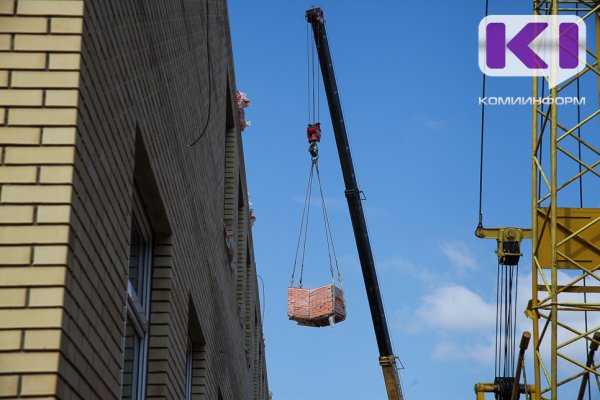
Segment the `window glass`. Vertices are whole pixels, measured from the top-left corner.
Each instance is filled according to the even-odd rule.
[[[186,358],[186,391],[185,400],[192,400],[192,390],[193,368],[193,355],[192,344],[189,344],[187,353]]]
[[[131,231],[130,235],[128,269],[127,308],[127,315],[125,323],[124,353],[122,399],[129,400],[143,400],[145,396],[147,366],[150,307],[150,296],[152,249],[152,237],[149,225],[136,193],[135,197]]]
[[[136,219],[134,217],[132,224],[130,240],[130,252],[128,270],[128,278],[133,288],[137,292],[139,292],[139,286],[140,280],[138,279],[138,275],[140,256],[140,245],[141,240],[139,230]]]
[[[138,336],[134,329],[130,318],[127,318],[126,329],[124,363],[123,386],[123,393],[122,398],[129,400],[138,398],[137,393],[139,392],[138,379],[133,379],[138,375],[140,367],[139,364],[140,359],[139,354],[139,350],[140,341]]]

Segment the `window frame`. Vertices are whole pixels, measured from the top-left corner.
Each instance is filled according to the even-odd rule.
[[[126,327],[131,323],[134,335],[133,354],[131,374],[131,393],[129,399],[134,400],[141,400],[145,399],[147,383],[147,370],[149,347],[150,321],[151,287],[153,250],[154,246],[153,239],[153,234],[149,220],[142,203],[137,189],[134,189],[134,202],[132,210],[127,277]],[[137,234],[138,244],[136,265],[139,294],[131,281],[131,269],[132,245],[134,232]],[[125,334],[125,343],[127,340],[127,328]],[[125,347],[123,353],[125,357]]]
[[[186,356],[186,369],[185,392],[185,400],[192,400],[193,380],[193,368],[194,364],[193,359],[193,344],[190,338],[188,338],[188,346]]]

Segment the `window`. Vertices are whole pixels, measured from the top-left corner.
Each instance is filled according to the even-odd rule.
[[[207,356],[205,343],[200,342],[194,342],[189,345],[186,357],[186,367],[185,400],[205,400],[207,397]]]
[[[188,337],[188,348],[186,356],[186,376],[185,399],[187,400],[192,400],[193,374],[193,346],[190,339]]]
[[[185,400],[207,400],[207,357],[206,344],[202,330],[198,320],[198,314],[190,296],[188,316],[188,345],[186,357],[186,367]]]
[[[152,240],[152,231],[137,192],[134,190],[134,202],[129,252],[127,302],[123,382],[122,399],[133,400],[141,400],[145,398],[146,378],[146,369],[148,353],[148,342],[150,307],[150,295],[153,245]]]

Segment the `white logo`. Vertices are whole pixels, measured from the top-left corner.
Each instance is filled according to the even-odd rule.
[[[584,21],[576,16],[568,16],[492,15],[484,18],[479,25],[479,66],[483,73],[489,76],[545,76],[548,80],[550,88],[555,86],[582,71],[586,65],[586,27]]]

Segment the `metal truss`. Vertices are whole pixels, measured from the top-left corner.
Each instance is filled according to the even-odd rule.
[[[593,352],[598,346],[599,335],[600,297],[600,208],[583,208],[580,203],[580,186],[584,177],[585,187],[597,185],[600,174],[599,106],[600,76],[598,47],[600,43],[600,1],[579,0],[561,1],[534,1],[534,14],[539,15],[578,15],[586,21],[589,43],[590,29],[595,30],[595,49],[586,49],[589,61],[583,71],[548,91],[545,78],[533,78],[533,99],[548,97],[555,100],[575,91],[586,90],[589,103],[579,111],[574,105],[533,104],[532,156],[532,297],[526,313],[533,321],[535,393],[532,399],[588,399],[588,384],[596,400],[600,391],[597,385],[600,364],[593,362]],[[597,194],[586,199],[585,204],[600,200]],[[583,79],[594,83],[580,86]]]

